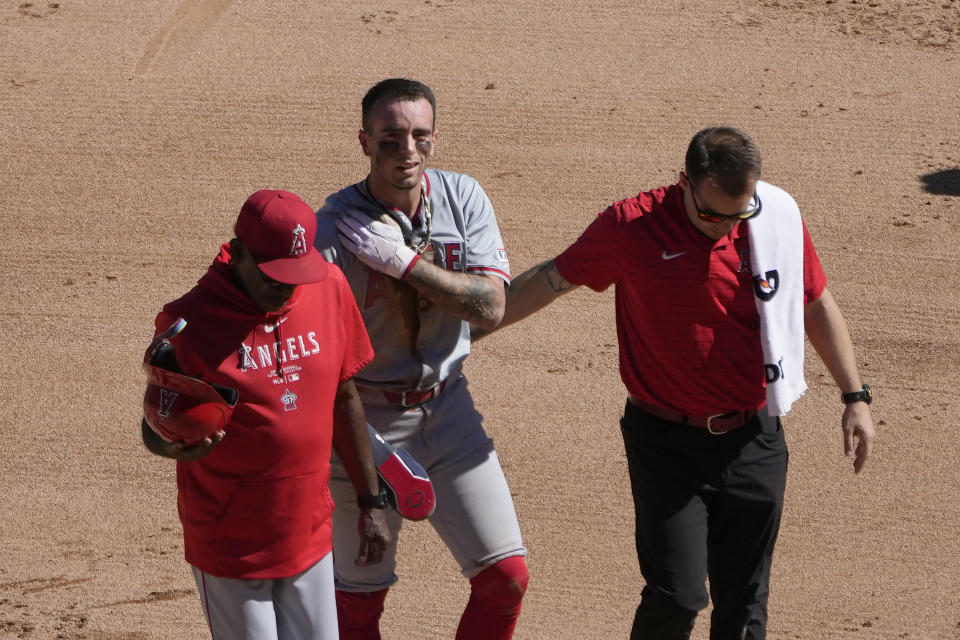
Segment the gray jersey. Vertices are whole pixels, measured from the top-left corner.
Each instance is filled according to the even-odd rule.
[[[346,276],[362,315],[376,355],[373,361],[355,377],[361,385],[408,391],[428,388],[458,374],[470,350],[469,324],[433,305],[408,285],[368,268],[342,247],[335,224],[337,217],[346,211],[361,211],[375,218],[387,213],[401,225],[412,246],[419,246],[426,238],[427,228],[421,211],[411,221],[400,212],[389,210],[369,193],[364,180],[331,195],[319,211],[315,245],[328,261],[338,265]],[[509,284],[509,264],[491,203],[477,181],[470,176],[428,168],[424,175],[432,213],[432,242],[424,256],[445,269],[479,275],[497,276]]]

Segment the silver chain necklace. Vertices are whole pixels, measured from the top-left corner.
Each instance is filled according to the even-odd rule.
[[[426,237],[420,245],[414,248],[418,255],[422,255],[431,246],[432,236],[432,211],[429,199],[426,193],[426,179],[421,180],[421,204],[420,208],[427,227]],[[365,197],[382,209],[390,216],[389,211],[379,199],[374,195],[369,186],[369,175],[364,181],[367,193]]]
[[[432,236],[432,212],[430,202],[426,192],[426,181],[422,179],[421,186],[421,208],[426,223],[427,231],[425,239],[416,249],[416,254],[421,255],[431,246]]]

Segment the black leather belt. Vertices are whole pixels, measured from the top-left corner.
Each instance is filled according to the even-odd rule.
[[[640,410],[653,416],[670,422],[707,429],[711,434],[718,435],[723,434],[738,428],[752,420],[758,413],[758,409],[735,410],[724,413],[700,417],[681,414],[656,406],[643,403],[630,396],[628,401]]]

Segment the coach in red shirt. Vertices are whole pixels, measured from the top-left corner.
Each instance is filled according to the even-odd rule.
[[[239,391],[238,400],[222,430],[191,446],[165,440],[143,423],[143,444],[153,453],[177,460],[178,509],[184,532],[185,557],[192,567],[212,636],[217,640],[335,640],[338,635],[334,590],[331,534],[333,503],[329,490],[331,448],[335,448],[359,497],[380,493],[362,406],[352,377],[375,356],[353,296],[342,272],[326,262],[314,247],[316,219],[313,209],[294,193],[261,189],[245,201],[235,225],[236,237],[222,246],[211,267],[190,292],[165,306],[155,320],[158,335],[182,317],[187,325],[173,340],[178,366],[188,376]],[[390,537],[382,509],[360,509],[358,564],[380,562]]]
[[[525,272],[509,287],[503,327],[521,319],[582,284],[600,292],[614,284],[621,376],[629,394],[621,424],[636,510],[636,545],[645,586],[634,620],[631,639],[689,639],[699,610],[708,605],[707,576],[714,607],[711,619],[711,639],[764,639],[770,567],[782,511],[788,455],[780,419],[806,388],[803,378],[804,332],[840,387],[845,408],[841,421],[845,451],[859,474],[875,439],[869,387],[860,381],[846,324],[826,285],[826,278],[795,201],[786,192],[760,180],[761,160],[757,147],[744,132],[724,127],[706,129],[694,135],[686,155],[686,170],[677,184],[645,192],[610,206],[564,253]]]

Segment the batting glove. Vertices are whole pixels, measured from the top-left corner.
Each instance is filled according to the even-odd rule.
[[[416,260],[420,257],[417,253],[406,245],[401,229],[395,222],[371,219],[362,214],[346,212],[336,222],[341,242],[346,249],[369,267],[397,279],[402,279]]]

